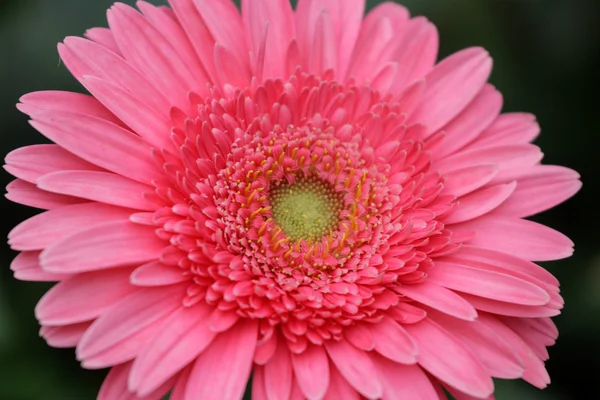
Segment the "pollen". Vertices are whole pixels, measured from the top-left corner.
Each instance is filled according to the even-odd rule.
[[[330,184],[313,176],[296,179],[293,184],[283,183],[272,187],[269,192],[269,197],[272,209],[272,215],[275,222],[291,240],[317,240],[330,234],[332,230],[336,229],[340,221],[339,216],[344,206],[342,193],[336,192]]]

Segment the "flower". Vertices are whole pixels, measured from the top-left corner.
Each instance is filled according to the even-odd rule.
[[[57,49],[70,72],[93,96],[51,90],[24,95],[18,108],[32,118],[31,125],[56,144],[28,146],[8,154],[5,168],[18,179],[8,185],[8,199],[46,211],[13,228],[8,241],[20,253],[11,265],[17,279],[59,282],[42,298],[36,309],[42,335],[52,347],[77,347],[77,357],[85,368],[112,367],[98,396],[99,400],[160,399],[171,390],[171,400],[240,399],[252,371],[253,399],[446,399],[445,390],[458,399],[493,398],[492,377],[524,380],[543,389],[550,381],[543,364],[558,333],[550,317],[559,314],[563,304],[557,279],[534,262],[571,256],[573,243],[558,232],[525,218],[561,203],[581,188],[578,174],[564,167],[541,165],[542,152],[530,143],[540,131],[534,117],[524,113],[500,114],[503,98],[487,81],[493,62],[482,48],[465,49],[436,64],[438,38],[434,25],[393,3],[380,4],[363,19],[364,1],[300,0],[294,12],[287,0],[245,0],[240,13],[229,0],[170,0],[172,9],[138,2],[140,12],[118,3],[107,12],[110,29],[95,28],[85,32],[88,39],[69,37]]]

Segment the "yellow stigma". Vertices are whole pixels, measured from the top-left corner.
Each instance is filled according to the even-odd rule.
[[[298,178],[293,184],[283,183],[277,186],[272,185],[269,194],[272,210],[273,219],[288,237],[293,240],[317,240],[330,234],[333,229],[337,228],[340,212],[343,208],[343,195],[336,192],[330,184],[312,176],[307,178]]]

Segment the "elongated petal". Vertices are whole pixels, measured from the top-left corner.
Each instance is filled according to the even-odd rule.
[[[361,398],[360,394],[355,390],[341,374],[334,364],[330,362],[330,381],[328,389],[326,394],[324,398],[326,400],[336,400],[340,399],[357,400]]]
[[[582,184],[579,180],[579,173],[567,168],[548,165],[539,165],[518,177],[518,185],[516,190],[507,201],[494,212],[499,214],[520,217],[527,217],[549,209],[563,202],[572,196],[580,190]]]
[[[539,135],[540,128],[534,115],[523,113],[507,113],[499,116],[490,127],[483,132],[469,147],[479,147],[494,146],[511,145],[519,143],[530,143]]]
[[[492,86],[487,84],[473,101],[455,118],[441,129],[447,134],[447,139],[443,141],[440,147],[436,148],[432,156],[435,159],[440,159],[460,149],[477,138],[485,128],[491,125],[498,116],[502,107],[502,95]]]
[[[395,289],[399,292],[413,299],[436,309],[440,311],[458,318],[468,320],[473,320],[477,317],[477,313],[473,306],[457,294],[441,286],[427,281],[416,285],[404,285]]]
[[[64,280],[72,275],[66,274],[57,274],[48,272],[41,269],[39,259],[40,251],[23,251],[16,256],[10,264],[10,268],[14,273],[14,277],[17,279],[29,281],[40,281],[44,282],[48,281],[51,282]]]
[[[206,82],[201,80],[189,70],[171,44],[139,13],[132,8],[118,2],[109,11],[107,15],[109,25],[115,36],[116,41],[125,58],[162,92],[176,106],[184,110],[189,109],[187,95],[189,91],[200,91]],[[146,43],[146,46],[139,46],[138,43]]]
[[[40,189],[31,183],[18,179],[9,183],[6,188],[7,192],[4,196],[11,201],[28,206],[45,210],[49,210],[84,202],[84,200],[82,199],[70,196],[52,193]]]
[[[134,363],[129,380],[129,387],[142,396],[152,391],[165,382],[191,362],[195,360],[198,355],[204,351],[213,340],[216,334],[209,329],[206,318],[213,309],[205,304],[201,303],[189,308],[181,308],[165,320],[163,329],[145,349],[139,354]]]
[[[510,302],[518,304],[536,306],[548,304],[550,298],[549,294],[540,287],[533,284],[510,275],[489,270],[485,270],[449,262],[444,262],[436,261],[436,265],[429,273],[429,279],[435,283],[451,289],[484,297],[496,300]]]
[[[160,400],[167,394],[175,381],[168,382],[153,392],[142,398],[129,391],[127,385],[127,381],[132,365],[131,361],[113,367],[107,376],[102,386],[98,395],[98,400]]]
[[[494,164],[480,164],[478,165],[469,166],[450,172],[445,176],[444,185],[444,190],[449,194],[459,197],[468,194],[490,182],[498,173],[498,166]]]
[[[490,376],[476,358],[444,329],[429,319],[425,319],[419,323],[405,326],[407,330],[416,341],[419,349],[418,359],[419,365],[439,379],[467,394],[483,399],[493,393],[494,387]]]
[[[38,179],[38,187],[49,192],[83,198],[90,200],[121,207],[139,210],[150,211],[156,210],[159,207],[145,198],[144,193],[153,193],[153,188],[149,186],[112,173],[91,171],[61,171],[48,174]]]
[[[241,398],[251,371],[252,361],[257,335],[258,322],[251,320],[241,320],[238,324],[228,331],[220,334],[205,352],[201,354],[193,367],[187,389],[185,399],[190,400],[210,398],[216,393],[224,400],[237,400]]]
[[[6,164],[3,168],[16,177],[31,183],[35,184],[38,178],[46,174],[63,170],[79,170],[102,171],[102,169],[70,153],[57,145],[46,144],[23,147],[15,150],[8,154],[5,159]]]
[[[278,341],[276,349],[273,355],[269,361],[264,367],[264,383],[266,395],[269,400],[286,400],[290,398],[292,387],[293,372],[292,367],[292,362],[290,358],[290,352],[285,343],[285,339],[278,335]]]
[[[37,318],[42,324],[54,326],[74,324],[89,321],[103,314],[106,310],[137,289],[129,284],[128,276],[132,271],[128,268],[123,268],[104,271],[85,273],[76,275],[57,284],[44,295],[36,307],[35,313]]]
[[[172,312],[181,305],[181,300],[185,294],[185,286],[175,285],[164,288],[142,288],[122,300],[95,321],[91,327],[86,333],[77,347],[77,359],[84,360],[110,348],[129,337],[134,335],[149,325],[157,321],[165,319],[168,314]]]
[[[517,187],[516,181],[511,183],[496,185],[480,189],[460,198],[458,207],[445,219],[445,223],[450,224],[457,223],[474,219],[488,213],[498,207],[510,197]]]
[[[297,354],[292,353],[292,362],[295,378],[303,394],[309,400],[318,400],[324,397],[330,382],[329,359],[323,347],[309,344],[304,352]]]
[[[143,99],[138,98],[122,88],[108,81],[92,76],[83,76],[81,79],[82,83],[108,108],[135,132],[143,138],[149,143],[160,149],[166,148],[170,149],[172,145],[169,134],[171,127],[171,123],[166,116],[159,114],[152,108],[145,103]]]
[[[457,53],[447,58],[440,63],[426,76],[427,86],[423,102],[411,117],[411,121],[425,124],[431,133],[435,132],[457,115],[469,104],[482,88],[490,75],[492,63],[488,54],[482,48],[470,48]],[[449,98],[453,98],[452,102],[444,101]]]
[[[40,257],[42,268],[55,272],[63,273],[88,271],[146,262],[158,258],[162,250],[165,246],[165,242],[159,239],[151,228],[133,224],[129,222],[109,223],[78,232],[54,243],[43,251]]]
[[[95,98],[89,95],[72,92],[48,90],[50,91],[43,91],[33,92],[22,96],[19,100],[21,102],[16,106],[20,111],[28,115],[38,111],[65,111],[83,115],[88,115],[106,120],[117,125],[122,125],[122,122]]]
[[[418,352],[414,341],[407,333],[401,325],[397,323],[389,317],[384,317],[380,322],[371,325],[370,329],[372,333],[375,344],[375,350],[382,355],[396,362],[403,364],[414,364],[417,360],[416,356]]]
[[[31,114],[33,120],[30,124],[47,137],[67,150],[89,162],[116,173],[140,182],[150,183],[162,175],[156,162],[152,157],[151,147],[141,138],[126,130],[105,120],[94,117],[67,112],[45,111]]]
[[[86,229],[92,226],[110,222],[127,221],[133,210],[126,209],[99,203],[84,203],[62,207],[39,214],[17,225],[9,234],[9,243],[13,249],[22,250],[40,250],[59,240],[75,232]]]
[[[511,270],[520,272],[524,274],[532,276],[552,286],[557,288],[559,284],[558,280],[549,272],[543,268],[529,261],[504,253],[488,249],[471,246],[463,246],[459,252],[451,257],[454,260],[462,260],[467,262],[467,266],[471,262],[482,263],[495,266],[505,270],[511,271]]]
[[[345,340],[338,341],[329,341],[325,343],[325,347],[331,359],[340,373],[352,387],[364,396],[368,398],[377,398],[382,396],[382,385],[377,371],[373,363],[365,351],[357,349]]]
[[[468,322],[458,320],[447,316],[434,310],[428,310],[428,316],[442,326],[458,339],[464,346],[469,348],[477,357],[492,376],[507,379],[514,379],[522,377],[525,369],[524,362],[518,354],[518,352],[514,349],[490,328],[479,320]]]
[[[518,354],[523,361],[525,366],[525,371],[523,375],[524,380],[539,388],[544,388],[551,382],[543,363],[524,342],[517,334],[500,321],[494,316],[483,313],[480,317],[480,321],[489,327],[518,353]]]
[[[388,359],[373,353],[372,358],[377,368],[381,372],[383,387],[383,399],[408,399],[431,400],[438,400],[439,398],[430,380],[422,369],[416,365],[405,365],[396,363]]]
[[[488,215],[477,219],[456,225],[456,230],[468,230],[478,232],[477,236],[468,243],[472,245],[502,252],[528,260],[537,261],[546,261],[560,259],[571,256],[573,252],[573,242],[559,232],[540,224],[530,221],[509,217]]]
[[[163,286],[181,282],[188,280],[190,276],[186,276],[183,271],[174,266],[164,264],[158,261],[153,261],[137,268],[131,275],[131,283],[138,286]]]
[[[66,348],[75,347],[91,324],[91,322],[84,322],[63,326],[43,326],[40,330],[40,336],[43,337],[50,346],[58,348]]]

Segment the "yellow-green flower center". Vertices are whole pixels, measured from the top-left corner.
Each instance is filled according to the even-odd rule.
[[[341,194],[336,192],[330,184],[314,177],[296,179],[293,184],[283,183],[270,189],[269,196],[272,208],[273,219],[291,240],[311,239],[318,239],[329,234],[338,225],[340,212],[343,208],[343,199]]]

